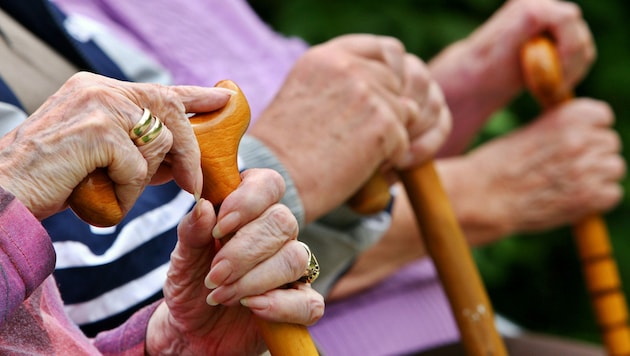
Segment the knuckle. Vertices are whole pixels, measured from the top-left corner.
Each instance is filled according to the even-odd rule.
[[[578,19],[582,17],[582,11],[579,5],[575,3],[571,2],[561,2],[562,6],[564,6],[564,8],[566,15],[567,19],[571,19],[573,20]]]
[[[405,53],[406,51],[405,47],[402,41],[394,37],[388,36],[382,36],[381,39],[382,48],[386,51],[390,51],[394,53],[397,53],[401,55]]]
[[[287,280],[294,281],[301,277],[304,272],[305,268],[308,262],[305,257],[304,248],[300,244],[296,243],[294,244],[290,244],[293,248],[287,248],[286,251],[287,257],[285,260],[286,266],[285,270],[291,274]]]
[[[290,239],[297,237],[298,227],[297,220],[286,205],[279,204],[275,204],[267,210],[266,219],[268,223],[267,226],[272,234],[276,236],[281,236]]]
[[[85,82],[93,80],[96,76],[95,74],[89,72],[83,71],[81,71],[74,74],[66,81],[66,85],[73,86],[80,85],[84,85]]]
[[[317,293],[312,293],[316,295],[309,299],[308,304],[308,325],[311,325],[317,322],[323,316],[325,308],[325,304],[322,296]]]

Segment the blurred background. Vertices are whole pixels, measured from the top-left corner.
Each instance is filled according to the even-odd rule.
[[[599,335],[585,288],[570,229],[563,228],[536,235],[519,236],[473,251],[495,310],[531,330],[599,342]],[[448,44],[464,37],[489,17],[504,2],[497,0],[321,0],[317,1],[299,0],[249,0],[253,7],[273,28],[282,33],[301,37],[314,45],[341,34],[363,32],[395,36],[402,41],[410,51],[427,61]],[[630,26],[630,3],[626,0],[577,0],[594,35],[598,51],[598,59],[588,76],[575,91],[578,96],[588,96],[606,100],[612,105],[617,117],[616,126],[626,144],[623,156],[628,157],[630,137]],[[627,196],[619,207],[605,215],[622,278],[626,295],[630,294],[630,201]],[[527,94],[523,94],[506,109],[497,113],[477,139],[478,143],[511,130],[537,114],[540,108]],[[625,179],[624,184],[627,192],[629,182]]]

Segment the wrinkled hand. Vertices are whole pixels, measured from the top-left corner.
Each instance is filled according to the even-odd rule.
[[[314,47],[298,60],[275,99],[250,129],[250,133],[269,146],[284,164],[296,185],[305,207],[306,221],[310,222],[343,202],[367,180],[369,176],[383,164],[389,167],[403,168],[419,163],[432,155],[439,147],[450,130],[450,115],[438,86],[431,79],[425,66],[418,58],[406,53],[403,45],[393,38],[368,35],[346,35]]]
[[[242,185],[222,202],[217,225],[212,205],[207,201],[201,200],[179,225],[179,241],[171,257],[171,264],[164,290],[165,300],[152,316],[147,334],[147,353],[170,351],[175,354],[235,354],[260,354],[265,347],[254,323],[252,313],[266,320],[310,325],[322,316],[324,307],[323,298],[308,285],[301,283],[289,284],[300,278],[307,264],[307,252],[296,240],[298,231],[296,219],[285,206],[276,204],[284,193],[282,178],[274,171],[253,169],[244,172]],[[232,238],[219,250],[217,237],[233,234]]]
[[[221,108],[229,98],[229,93],[222,89],[193,87],[169,87],[153,84],[137,84],[119,81],[88,73],[79,73],[72,77],[32,115],[20,126],[0,139],[0,185],[15,195],[41,220],[64,208],[68,197],[81,180],[98,167],[108,167],[108,174],[115,184],[115,190],[123,212],[128,211],[148,182],[161,183],[174,178],[181,187],[192,193],[201,190],[202,179],[199,148],[186,113],[191,112],[205,112]],[[141,117],[145,106],[166,125],[159,136],[148,144],[136,148],[128,133]]]
[[[460,154],[467,148],[474,136],[491,114],[507,104],[524,89],[524,82],[521,70],[520,55],[521,48],[529,39],[542,34],[549,34],[556,44],[564,74],[565,81],[562,85],[568,90],[572,90],[588,72],[596,57],[596,50],[591,33],[582,15],[579,7],[574,2],[550,0],[509,0],[488,20],[468,37],[449,46],[430,62],[431,74],[440,84],[452,111],[454,123],[453,132],[442,151],[444,155]]]
[[[469,205],[467,212],[477,209],[476,217],[487,209],[487,222],[496,225],[500,234],[538,231],[572,223],[590,213],[604,212],[614,207],[623,196],[620,180],[625,176],[626,166],[620,154],[621,142],[617,133],[611,129],[614,119],[613,111],[606,103],[590,99],[576,99],[547,112],[531,124],[506,136],[493,141],[472,152],[467,159],[471,169],[476,166],[476,172],[484,172],[475,189],[469,189],[477,202],[476,207]]]
[[[537,232],[573,223],[588,214],[608,211],[619,202],[623,194],[620,182],[626,172],[626,165],[620,153],[621,145],[619,135],[612,129],[613,113],[606,103],[589,99],[575,99],[544,114],[528,125],[509,134],[485,143],[468,155],[438,160],[436,166],[457,218],[471,247],[487,244],[514,233]],[[426,254],[408,199],[401,189],[395,200],[392,227],[379,242],[361,254],[348,272],[337,283],[329,296],[330,300],[347,297],[379,282],[408,263]]]

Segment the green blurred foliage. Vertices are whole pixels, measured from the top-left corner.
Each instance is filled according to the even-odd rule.
[[[535,235],[517,236],[473,251],[494,306],[497,311],[529,329],[595,341],[600,341],[569,227]],[[259,1],[251,0],[252,7],[274,28],[287,35],[301,37],[313,45],[345,33],[371,33],[395,36],[405,44],[408,50],[428,60],[448,44],[464,37],[488,18],[504,2],[496,0],[402,0],[392,1],[370,0],[322,0],[318,1],[296,0],[287,1],[277,0]],[[598,50],[598,59],[588,76],[576,89],[577,96],[587,96],[605,100],[611,104],[617,116],[616,127],[625,143],[624,156],[628,157],[630,137],[630,39],[630,2],[623,0],[576,0],[593,33]],[[619,207],[605,216],[627,295],[630,295],[630,242],[626,237],[630,232],[630,202],[627,196]],[[504,110],[496,114],[476,141],[481,142],[504,133],[525,122],[538,113],[539,107],[526,93]],[[628,180],[623,181],[624,187],[628,190]]]

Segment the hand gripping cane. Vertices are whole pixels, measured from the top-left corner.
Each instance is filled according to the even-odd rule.
[[[621,288],[621,282],[616,262],[612,254],[612,249],[605,222],[599,215],[593,214],[582,219],[573,226],[573,232],[585,279],[586,285],[590,295],[596,318],[602,336],[602,340],[609,355],[630,355],[630,329],[628,325],[628,310],[625,297]],[[523,47],[521,58],[525,82],[531,93],[539,102],[544,110],[571,99],[573,95],[569,90],[563,88],[562,69],[554,44],[546,37],[541,36],[531,40]]]
[[[233,81],[225,80],[219,82],[216,86],[230,89],[236,91],[226,105],[218,111],[196,115],[190,119],[199,144],[201,153],[201,163],[204,180],[202,197],[212,202],[216,208],[240,184],[241,180],[237,164],[237,152],[239,143],[249,124],[250,112],[248,102],[240,89]],[[106,174],[104,169],[99,169],[90,175],[73,194],[75,203],[72,207],[78,215],[89,223],[96,221],[99,226],[113,226],[123,218],[113,190],[113,184]],[[271,354],[275,356],[310,356],[319,355],[306,327],[301,325],[284,323],[269,322],[256,317],[255,320]]]
[[[416,167],[399,173],[414,211],[425,246],[434,263],[450,303],[456,321],[458,325],[463,345],[467,355],[474,356],[497,356],[508,355],[503,341],[495,328],[493,310],[471,252],[434,166],[433,160]],[[380,173],[375,173],[365,186],[349,200],[348,204],[358,213],[369,213],[381,210],[385,207],[390,197],[387,183]]]

